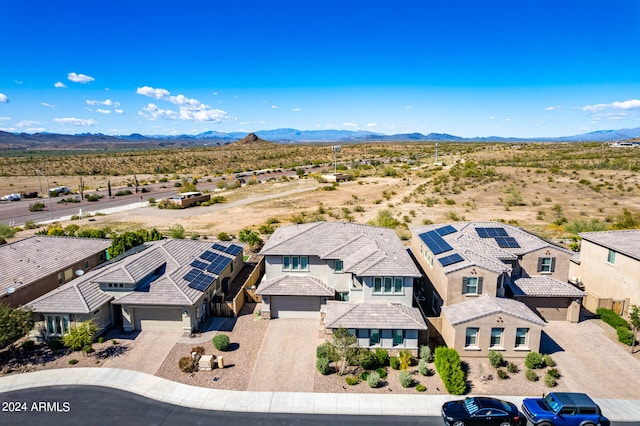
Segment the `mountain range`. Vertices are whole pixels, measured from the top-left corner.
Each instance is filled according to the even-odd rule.
[[[350,143],[388,141],[405,141],[502,142],[607,142],[640,138],[640,128],[612,130],[604,130],[571,136],[530,138],[500,137],[495,136],[466,138],[444,133],[409,133],[388,135],[369,131],[331,130],[301,130],[289,128],[253,131],[253,133],[263,140],[280,143]],[[134,134],[113,136],[101,134],[85,133],[72,135],[51,133],[10,133],[0,131],[0,149],[27,149],[40,148],[61,149],[65,148],[86,149],[128,147],[198,146],[231,144],[247,136],[247,132],[229,132],[209,131],[194,135],[148,135]]]

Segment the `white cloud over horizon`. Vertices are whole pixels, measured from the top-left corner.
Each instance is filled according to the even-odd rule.
[[[10,121],[11,119],[11,117],[4,116],[0,116],[0,122],[3,121]]]
[[[7,103],[8,101],[8,97],[4,93],[0,93],[0,103]]]
[[[97,105],[112,106],[116,108],[120,106],[119,102],[112,101],[111,99],[107,99],[103,101],[95,100],[86,100],[87,105]]]
[[[15,127],[19,128],[32,127],[35,125],[41,124],[40,122],[33,120],[24,120],[17,122],[15,125]]]
[[[68,72],[68,79],[71,81],[83,84],[85,84],[96,80],[92,77],[84,74],[78,74],[74,72],[70,72],[69,74]]]
[[[45,102],[41,102],[40,105],[49,108],[55,108],[55,106],[51,104]]]
[[[640,100],[636,99],[630,99],[630,100],[619,102],[621,101],[615,101],[611,103],[607,104],[603,104],[587,105],[580,108],[584,111],[591,112],[598,112],[611,109],[616,110],[626,110],[640,108]]]
[[[66,118],[54,118],[53,121],[60,124],[67,124],[76,126],[80,126],[91,127],[97,124],[96,120],[90,119],[81,119],[73,117],[68,117]]]
[[[139,111],[139,115],[149,119],[154,120],[159,118],[173,120],[177,119],[186,120],[216,122],[220,122],[229,118],[227,112],[223,110],[213,108],[203,103],[196,99],[187,97],[182,94],[172,96],[168,90],[161,88],[153,88],[149,86],[138,87],[136,93],[141,95],[168,102],[178,106],[179,110],[177,112],[170,109],[161,109],[156,104],[150,103]]]
[[[350,122],[345,122],[344,121],[343,126],[352,127],[357,127],[358,125],[358,123]]]
[[[111,114],[112,112],[111,110],[103,109],[97,109],[96,112],[103,114]]]
[[[59,81],[54,84],[54,87],[59,88],[67,88],[67,86],[63,83]]]
[[[292,108],[291,111],[295,112],[299,112],[302,111],[302,108],[294,107],[296,108]]]

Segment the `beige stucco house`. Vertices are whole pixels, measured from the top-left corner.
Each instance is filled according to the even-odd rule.
[[[323,318],[326,329],[348,328],[357,336],[360,346],[417,349],[419,341],[419,332],[427,330],[426,324],[419,311],[412,306],[414,279],[421,275],[404,246],[393,230],[379,227],[350,223],[317,222],[308,224],[279,227],[260,251],[265,257],[265,274],[256,291],[262,298],[262,318]]]
[[[573,259],[571,266],[571,277],[583,285],[587,295],[583,305],[592,312],[601,307],[612,309],[620,315],[627,315],[631,304],[640,305],[640,230],[618,230],[616,231],[590,232],[579,234],[582,239],[580,255]]]
[[[37,325],[46,335],[60,335],[66,333],[73,323],[93,318],[102,331],[111,325],[121,328],[127,332],[137,330],[167,330],[191,333],[205,319],[211,315],[215,296],[222,296],[225,284],[236,276],[243,266],[243,246],[235,243],[216,243],[187,240],[163,240],[141,244],[97,269],[27,304],[33,311]]]
[[[111,240],[102,239],[49,236],[41,236],[37,235],[18,241],[0,246],[0,301],[14,307],[25,304],[53,290],[106,261],[107,257],[106,250],[111,244]]]

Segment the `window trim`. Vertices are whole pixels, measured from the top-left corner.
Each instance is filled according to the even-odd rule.
[[[392,344],[394,347],[397,346],[404,346],[405,336],[404,330],[402,329],[393,329],[392,340]],[[396,337],[400,336],[400,341],[396,343]]]
[[[462,295],[474,296],[481,295],[483,288],[483,277],[476,276],[474,277],[463,277],[462,288]],[[469,280],[475,281],[475,291],[469,291]]]
[[[543,274],[551,274],[555,272],[556,258],[552,256],[544,256],[538,258],[538,263],[537,272]],[[549,259],[549,264],[545,264],[545,260]]]
[[[369,329],[369,346],[379,345],[381,341],[381,334],[380,329]],[[373,335],[377,336],[377,341],[374,341],[373,337],[375,336]]]
[[[502,327],[493,327],[492,329],[491,327],[490,342],[490,348],[493,349],[504,349],[504,343],[503,345],[504,337],[504,332],[506,330]],[[494,343],[494,331],[499,331],[498,341]]]
[[[479,335],[479,327],[467,327],[465,330],[465,343],[464,350],[480,350],[478,345]],[[470,335],[470,331],[476,332]],[[470,340],[473,339],[473,342]]]
[[[611,265],[615,265],[616,255],[616,251],[611,249],[608,250],[607,259],[607,264]]]
[[[340,259],[335,259],[334,262],[334,273],[343,273],[344,271],[344,265],[342,260]]]
[[[530,329],[525,327],[517,327],[516,330],[514,346],[515,351],[516,350],[527,350],[530,348],[528,347],[529,333]],[[520,338],[524,338],[523,343],[519,344],[518,342]],[[521,330],[524,330],[524,336],[520,335]]]
[[[372,291],[374,294],[395,295],[405,295],[404,277],[400,276],[373,276]],[[397,283],[401,283],[401,287],[398,291]]]
[[[309,265],[308,256],[302,255],[282,255],[282,270],[287,271],[309,271]]]

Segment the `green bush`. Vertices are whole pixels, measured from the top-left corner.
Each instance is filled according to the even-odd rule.
[[[184,372],[187,373],[191,373],[195,371],[195,363],[193,359],[189,356],[185,357],[181,357],[179,360],[179,369]]]
[[[507,365],[507,371],[510,373],[514,374],[519,372],[519,368],[518,368],[517,364],[513,363],[514,362],[509,362]]]
[[[365,351],[361,351],[358,358],[358,363],[363,369],[368,370],[373,370],[378,367],[378,361],[376,356],[371,350],[367,349]]]
[[[547,371],[546,375],[548,375],[552,377],[557,379],[560,378],[561,375],[558,369],[556,368],[552,368]]]
[[[630,330],[623,326],[621,326],[615,329],[618,337],[618,340],[622,343],[629,346],[632,346],[634,342],[635,338],[634,333]]]
[[[30,212],[34,212],[43,211],[45,207],[44,203],[39,202],[35,202],[37,203],[30,204],[28,208],[28,209]]]
[[[86,354],[88,354],[94,352],[94,349],[93,349],[91,344],[87,344],[83,346],[82,351]]]
[[[525,373],[525,377],[529,380],[534,382],[537,381],[538,381],[539,377],[535,371],[529,368],[528,368]]]
[[[361,381],[366,381],[370,373],[367,371],[362,371],[358,376]]]
[[[499,379],[505,379],[509,378],[509,376],[507,372],[502,368],[497,368],[496,372]]]
[[[230,344],[229,337],[225,334],[218,334],[212,339],[214,347],[218,350],[223,352],[228,350],[230,346]]]
[[[400,360],[400,369],[405,370],[406,370],[411,366],[413,359],[412,352],[408,350],[404,349],[399,351],[399,353],[398,357]]]
[[[97,342],[101,344],[104,343],[104,337],[100,336],[97,341]]]
[[[596,310],[596,314],[599,316],[601,320],[608,324],[615,329],[622,327],[629,329],[630,327],[628,322],[614,312],[613,310],[604,308],[600,308]]]
[[[490,362],[493,367],[498,368],[502,366],[504,362],[503,356],[502,353],[494,351],[489,351],[488,356]]]
[[[368,385],[372,388],[377,388],[379,385],[381,380],[381,376],[376,370],[375,372],[371,372],[368,376],[366,380]]]
[[[543,358],[543,360],[545,364],[545,366],[550,367],[555,367],[556,365],[556,363],[550,355],[544,355]]]
[[[427,374],[429,369],[427,365],[427,361],[424,359],[420,359],[418,363],[418,370],[421,375],[425,376],[429,375]]]
[[[461,365],[459,355],[454,348],[441,347],[437,347],[435,351],[435,356],[434,360],[436,369],[449,393],[455,395],[462,395],[467,391],[466,377]]]
[[[116,195],[114,196],[121,196],[128,195],[132,194],[132,191],[128,190],[120,190],[114,194]]]
[[[544,368],[545,366],[544,360],[541,354],[537,352],[531,352],[526,356],[525,360],[525,364],[527,368],[531,369],[535,369]]]
[[[416,391],[420,392],[424,392],[427,389],[425,385],[419,383],[419,384],[415,386]]]
[[[382,379],[386,378],[388,374],[386,369],[381,367],[377,369],[375,371],[379,376]]]
[[[402,387],[407,388],[412,386],[413,384],[413,379],[410,372],[408,371],[404,370],[399,373],[399,381]]]
[[[432,351],[430,347],[426,345],[422,346],[420,346],[419,352],[419,356],[421,360],[425,360],[427,362],[433,362],[433,355]]]
[[[326,357],[318,357],[316,362],[316,366],[318,370],[322,375],[326,375],[330,374],[331,370],[330,363],[329,359]]]
[[[557,381],[556,378],[551,375],[547,373],[544,377],[544,384],[548,387],[554,387],[557,385]]]
[[[355,385],[359,383],[359,379],[357,376],[351,375],[349,375],[345,377],[345,381],[347,384],[351,386]]]
[[[386,365],[389,361],[389,355],[387,350],[383,348],[376,348],[375,351],[375,355],[377,359],[378,363],[381,367]]]
[[[397,356],[393,356],[389,358],[389,362],[392,369],[397,370],[401,369],[400,368],[401,361],[400,360]]]
[[[68,362],[69,365],[74,365],[78,363],[78,360],[76,359],[70,359]]]
[[[316,351],[316,355],[318,358],[325,357],[330,361],[337,361],[335,350],[334,346],[329,342],[327,341],[317,346]]]

